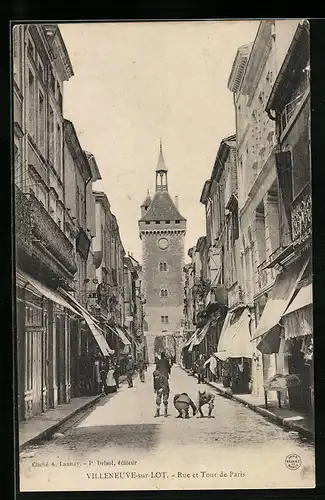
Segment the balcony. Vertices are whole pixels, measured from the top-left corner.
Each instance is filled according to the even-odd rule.
[[[52,256],[72,275],[76,274],[77,269],[74,257],[74,249],[72,244],[52,218],[48,213],[40,201],[32,194],[26,195],[16,186],[16,216],[15,220],[16,230],[16,234],[18,246],[23,246],[30,249],[35,246],[43,247]]]
[[[20,189],[16,185],[15,196],[15,232],[18,244],[22,244],[24,246],[31,247],[32,232],[30,200],[24,195]]]
[[[309,182],[292,203],[291,206],[292,234],[292,238],[294,246],[301,245],[305,243],[310,239],[312,231],[312,212],[311,189],[311,183]]]

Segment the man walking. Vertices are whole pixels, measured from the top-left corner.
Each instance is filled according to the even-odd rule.
[[[160,411],[161,401],[163,401],[164,409],[164,417],[168,417],[168,402],[170,390],[168,379],[166,375],[157,370],[156,369],[153,373],[154,391],[156,395],[156,412],[154,417],[160,417]]]
[[[146,365],[145,361],[141,358],[138,363],[138,370],[139,372],[140,380],[142,383],[145,382],[145,375]]]
[[[158,370],[167,377],[168,380],[171,370],[170,364],[167,358],[166,357],[165,352],[162,352],[161,354],[161,358],[157,361],[156,368]]]
[[[128,384],[128,388],[132,388],[133,386],[133,378],[135,366],[134,365],[133,359],[131,355],[129,355],[127,364],[126,369],[127,380]]]
[[[200,354],[198,359],[196,363],[198,376],[198,384],[203,383],[204,383],[205,367],[205,361],[202,354]]]

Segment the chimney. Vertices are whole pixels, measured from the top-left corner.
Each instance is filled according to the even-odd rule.
[[[178,210],[179,207],[179,205],[178,198],[180,197],[176,196],[175,197],[175,204]]]

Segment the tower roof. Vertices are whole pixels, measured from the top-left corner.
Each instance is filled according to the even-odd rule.
[[[156,172],[167,172],[168,170],[165,164],[165,163],[162,150],[162,142],[160,138],[160,148],[158,160],[156,170]]]
[[[144,201],[141,205],[141,207],[149,207],[151,203],[152,199],[151,199],[149,190],[148,189],[147,196]]]
[[[141,219],[141,221],[152,221],[175,220],[180,220],[184,221],[186,220],[180,213],[168,192],[169,191],[157,191],[154,196],[148,210],[145,215]]]

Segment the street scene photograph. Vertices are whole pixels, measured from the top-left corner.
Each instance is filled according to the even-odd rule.
[[[303,19],[264,20],[25,23],[12,25],[12,127],[15,255],[14,352],[15,364],[17,474],[20,492],[268,489],[315,488],[311,153],[310,126],[310,23]]]

